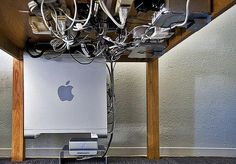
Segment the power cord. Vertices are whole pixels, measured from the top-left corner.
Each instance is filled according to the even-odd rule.
[[[77,59],[70,53],[69,53],[72,58],[77,62],[80,64],[85,65],[91,64],[94,60],[94,58],[93,58],[88,62],[82,62]]]

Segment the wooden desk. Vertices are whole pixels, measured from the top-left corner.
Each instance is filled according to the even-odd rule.
[[[28,24],[28,18],[27,13],[19,13],[19,10],[27,10],[27,0],[22,0],[21,2],[14,0],[5,0],[1,1],[0,10],[0,47],[14,57],[13,68],[13,94],[12,117],[12,161],[24,161],[24,126],[23,122],[24,120],[23,89],[24,91],[23,82],[23,61],[22,57],[23,51],[27,37],[32,37],[32,39],[36,41],[45,40],[49,39],[42,36],[33,36]],[[122,57],[119,62],[147,62],[147,96],[147,157],[150,159],[160,159],[159,122],[159,87],[158,80],[159,82],[158,71],[158,59],[129,59],[126,57]],[[236,0],[210,0],[212,8],[212,12],[211,15],[213,19],[231,7],[236,4]],[[168,46],[165,52],[166,52],[191,35],[193,33],[182,29],[176,29],[175,36],[171,38],[168,42]],[[127,27],[132,28],[134,24],[130,23]],[[72,4],[70,0],[66,0],[67,4]],[[115,3],[111,3],[113,9]],[[130,9],[134,11],[134,6]],[[146,13],[146,18],[148,16]],[[131,11],[131,15],[133,14]]]

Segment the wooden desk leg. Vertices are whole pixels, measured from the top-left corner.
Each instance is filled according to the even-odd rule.
[[[153,59],[147,63],[147,71],[146,69],[147,75],[146,79],[147,91],[146,89],[147,95],[147,158],[150,159],[158,159],[160,158],[160,154],[159,127],[159,88],[158,63],[158,59]]]
[[[23,99],[23,60],[19,60],[14,58],[13,61],[13,89],[12,93],[13,95],[12,114],[12,161],[17,162],[23,161],[24,159],[24,118]]]

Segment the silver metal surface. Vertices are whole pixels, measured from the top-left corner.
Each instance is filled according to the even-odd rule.
[[[48,60],[42,57],[40,58],[32,58],[25,54],[24,57],[24,128],[25,136],[34,136],[43,133],[92,133],[100,135],[107,135],[107,106],[106,99],[107,101],[106,92],[106,68],[104,59],[95,59],[90,65],[82,65],[76,62],[66,54],[52,60]]]

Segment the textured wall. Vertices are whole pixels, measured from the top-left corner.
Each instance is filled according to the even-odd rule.
[[[235,138],[236,132],[236,64],[236,21],[235,17],[236,13],[236,5],[228,11],[216,19],[207,26],[187,39],[176,47],[160,58],[160,93],[161,99],[160,103],[161,107],[161,146],[168,147],[236,147],[236,142]]]
[[[183,42],[160,58],[160,92],[161,136],[161,147],[201,147],[224,148],[236,148],[236,143],[235,139],[236,131],[236,61],[236,19],[234,18],[236,14],[236,5],[206,27]],[[146,147],[146,131],[145,78],[145,64],[129,64],[121,63],[116,65],[116,97],[117,101],[116,118],[116,126],[114,140],[112,145],[116,147]],[[11,58],[6,57],[1,51],[0,56],[1,61],[0,66],[0,114],[0,148],[10,147],[11,117],[11,69],[12,65]],[[42,135],[38,140],[27,140],[26,145],[29,148],[46,148],[50,150],[51,154],[40,152],[39,154],[28,151],[26,155],[56,155],[50,149],[59,148],[70,136],[48,135]],[[189,155],[189,150],[187,150],[183,155]],[[173,155],[173,152],[167,152],[166,155]]]
[[[116,109],[116,122],[114,140],[112,146],[118,147],[122,146],[127,147],[142,147],[146,146],[146,63],[118,63],[115,70],[116,74],[115,75],[115,80],[116,104],[117,108]]]
[[[7,148],[11,147],[11,118],[12,94],[12,57],[11,57],[7,54],[1,50],[0,51],[0,148]],[[0,154],[1,156],[1,151]]]

